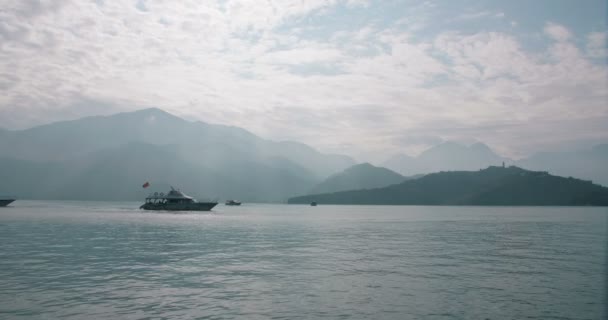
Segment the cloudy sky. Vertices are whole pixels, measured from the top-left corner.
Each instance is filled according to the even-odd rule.
[[[606,1],[513,0],[505,1],[305,0],[211,0],[189,1],[161,0],[118,1],[0,0],[0,128],[20,129],[59,120],[152,107],[158,107],[184,118],[243,127],[262,137],[277,140],[298,140],[326,152],[350,154],[361,160],[373,160],[399,153],[415,154],[441,141],[485,142],[505,156],[520,157],[538,150],[570,150],[608,142],[608,82]]]

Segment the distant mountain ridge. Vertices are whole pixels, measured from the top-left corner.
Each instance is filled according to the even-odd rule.
[[[499,166],[504,162],[509,165],[515,165],[526,169],[546,171],[553,174],[590,180],[608,187],[608,144],[603,144],[587,150],[568,152],[540,152],[523,159],[515,161],[497,154],[489,147],[482,143],[477,143],[467,147],[461,144],[453,142],[444,142],[425,151],[416,157],[411,157],[403,154],[394,156],[385,161],[382,165],[405,176],[443,171],[466,170],[477,170],[491,166]]]
[[[374,166],[368,163],[363,163],[355,165],[344,170],[329,177],[314,187],[309,193],[313,194],[320,193],[325,193],[349,190],[384,187],[389,185],[403,182],[407,178],[389,169]]]
[[[415,157],[397,156],[385,162],[386,169],[369,165],[323,181],[327,177],[353,166],[356,161],[346,156],[320,153],[313,148],[298,142],[265,140],[242,128],[185,120],[156,108],[54,123],[23,130],[12,131],[0,128],[0,193],[14,194],[24,198],[90,200],[138,200],[150,191],[165,191],[171,183],[199,198],[234,198],[249,202],[280,202],[299,194],[332,192],[364,188],[368,189],[396,183],[405,176],[448,170],[476,170],[504,162],[528,169],[547,171],[552,174],[582,178],[608,186],[608,144],[577,152],[539,153],[525,159],[514,161],[497,155],[487,145],[480,143],[468,146],[448,141],[432,148]],[[150,180],[153,190],[141,190],[141,183]]]
[[[541,205],[583,206],[587,205],[608,206],[608,188],[578,179],[554,176],[544,172],[531,171],[512,166],[507,168],[493,167],[477,171],[464,171],[442,172],[429,174],[421,178],[382,188],[366,190],[358,190],[312,195],[290,198],[287,203],[296,204],[305,204],[314,201],[320,204],[364,204],[387,205]]]
[[[199,121],[193,122],[187,121],[157,108],[150,108],[131,112],[120,113],[108,116],[97,116],[87,117],[77,120],[58,122],[18,131],[8,131],[0,142],[0,147],[14,158],[32,160],[63,160],[105,148],[119,146],[129,142],[140,142],[158,145],[171,144],[186,145],[196,147],[209,147],[217,153],[230,149],[238,154],[262,158],[273,157],[283,157],[308,169],[320,179],[356,163],[350,157],[338,155],[325,155],[304,144],[289,141],[277,142],[262,139],[243,129],[229,126],[209,124]],[[213,153],[199,152],[198,156],[204,155],[210,161],[214,159]],[[183,148],[186,156],[193,156],[193,149]]]
[[[590,149],[573,152],[541,152],[515,162],[515,164],[524,168],[532,170],[544,170],[556,175],[567,176],[589,180],[604,186],[608,186],[608,144],[600,144]]]
[[[28,198],[88,200],[137,200],[151,190],[141,190],[142,182],[151,181],[153,191],[165,191],[171,183],[196,197],[236,198],[245,201],[275,202],[283,201],[294,194],[304,193],[324,178],[355,164],[354,160],[346,156],[323,154],[308,146],[297,142],[276,142],[263,139],[241,128],[187,121],[156,108],[105,116],[97,116],[49,124],[25,130],[14,131],[0,130],[0,137],[0,191]]]
[[[509,158],[502,157],[493,152],[488,146],[482,143],[476,143],[470,146],[466,146],[455,142],[445,142],[428,149],[416,157],[411,157],[403,154],[394,156],[383,163],[384,166],[405,176],[429,173],[447,170],[478,170],[493,165],[500,165],[504,162],[511,162]]]

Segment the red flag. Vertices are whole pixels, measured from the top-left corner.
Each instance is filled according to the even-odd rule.
[[[149,182],[145,182],[142,186],[143,188],[147,188],[150,184]]]

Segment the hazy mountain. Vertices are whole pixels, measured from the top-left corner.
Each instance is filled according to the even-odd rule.
[[[350,191],[303,196],[289,199],[289,203],[308,203],[315,201],[321,204],[375,204],[398,205],[597,205],[608,206],[608,188],[577,179],[554,176],[544,172],[529,171],[516,167],[503,168],[499,167],[490,167],[484,170],[474,171],[466,171],[444,172],[429,174],[418,179],[406,181],[400,184],[375,189]]]
[[[0,158],[3,164],[0,174],[0,190],[24,197],[72,199],[140,199],[145,192],[140,187],[144,181],[151,181],[154,191],[165,191],[170,183],[196,196],[242,199],[246,201],[282,201],[291,195],[304,193],[325,177],[353,165],[354,161],[346,156],[326,155],[300,143],[268,141],[260,138],[241,128],[186,121],[156,108],[104,117],[99,116],[55,123],[18,131],[0,131]],[[23,186],[15,191],[14,185]]]
[[[320,193],[325,193],[349,190],[375,188],[382,187],[403,182],[406,178],[395,172],[385,168],[374,166],[368,163],[355,165],[339,173],[333,175],[314,187],[309,193],[315,194]]]
[[[260,160],[272,157],[282,157],[311,171],[318,180],[354,164],[350,157],[323,154],[303,144],[292,142],[276,142],[262,139],[241,128],[187,121],[155,108],[138,111],[107,116],[95,116],[72,121],[59,122],[20,131],[10,131],[0,139],[0,148],[2,155],[20,159],[40,161],[57,160],[65,160],[97,150],[123,145],[130,142],[141,142],[158,145],[175,144],[184,147],[179,150],[188,158],[205,161],[208,166],[222,165],[227,158],[239,157]]]
[[[61,186],[70,178],[65,173],[69,170],[69,166],[56,163],[38,163],[29,161],[6,158],[0,158],[0,194],[7,195],[16,196],[20,198],[36,198],[37,195],[49,195],[56,194],[58,184]],[[53,198],[49,196],[43,198]]]
[[[415,158],[407,155],[402,154],[398,154],[390,158],[383,163],[382,166],[388,168],[397,172],[403,175],[407,175],[421,173],[426,172],[426,170],[422,164]]]
[[[575,152],[548,152],[538,153],[529,157],[516,162],[517,165],[527,169],[536,170],[546,170],[553,174],[564,176],[570,176],[593,181],[608,187],[608,144],[602,144],[591,149]]]
[[[412,157],[404,155],[397,155],[384,162],[383,166],[396,171],[404,175],[412,175],[431,172],[454,170],[476,170],[487,167],[491,165],[499,165],[504,161],[510,162],[510,160],[500,156],[495,153],[486,145],[482,143],[478,143],[468,146],[453,142],[446,142],[435,146],[425,151],[416,157]]]
[[[199,199],[227,198],[232,197],[249,201],[283,201],[291,195],[304,192],[317,182],[310,177],[309,171],[254,162],[247,160],[230,162],[235,167],[226,172],[208,168],[199,163],[192,163],[175,156],[178,145],[166,145],[162,146],[142,143],[130,143],[120,147],[96,152],[83,158],[57,163],[41,163],[11,159],[0,159],[0,165],[11,170],[0,170],[0,193],[17,195],[23,198],[50,199],[134,200],[140,200],[151,191],[167,192],[171,183]],[[152,185],[147,191],[141,188],[143,181],[150,181]]]
[[[608,144],[599,145],[589,150],[566,152],[539,152],[527,158],[515,161],[500,156],[495,153],[486,145],[482,143],[477,143],[468,147],[454,142],[446,142],[428,149],[417,157],[412,157],[405,155],[396,155],[384,162],[383,166],[405,175],[410,175],[421,173],[454,170],[476,170],[492,165],[499,165],[503,162],[516,165],[526,169],[547,171],[552,174],[563,176],[570,176],[595,182],[608,187]]]

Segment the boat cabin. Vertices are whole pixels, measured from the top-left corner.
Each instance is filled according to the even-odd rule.
[[[155,192],[155,193],[148,196],[144,201],[148,204],[168,204],[166,203],[175,204],[184,204],[197,202],[193,198],[185,194],[178,190],[172,189],[167,194]]]

